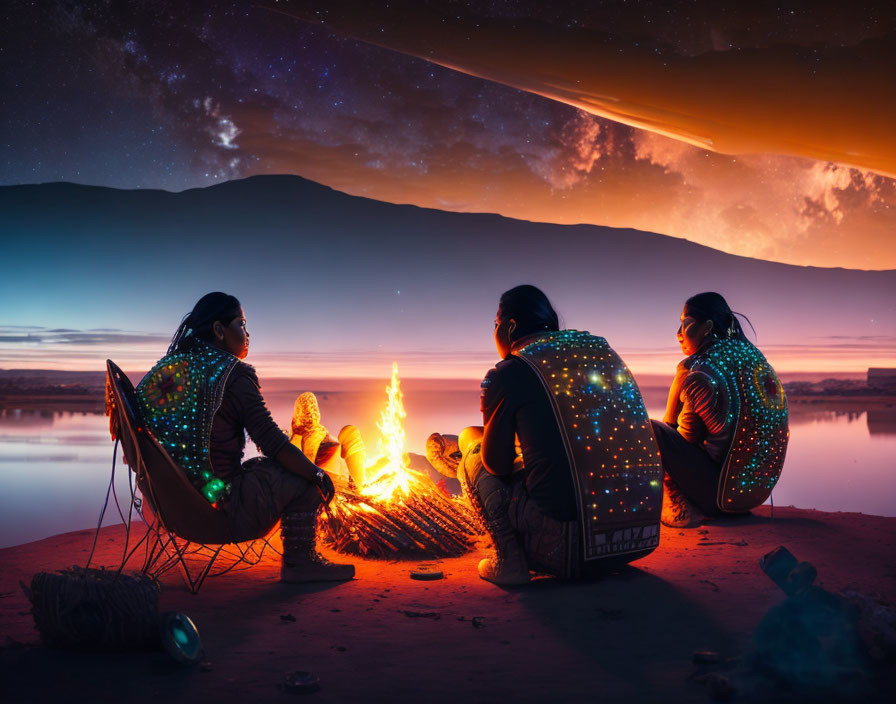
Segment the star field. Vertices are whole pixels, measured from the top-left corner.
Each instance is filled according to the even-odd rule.
[[[734,253],[795,263],[875,268],[896,266],[896,248],[885,235],[896,223],[894,180],[845,166],[774,154],[733,156],[717,154],[586,113],[564,104],[352,39],[246,1],[222,2],[14,2],[4,8],[0,61],[3,67],[1,185],[62,180],[117,187],[182,190],[263,173],[292,173],[353,193],[389,201],[461,211],[495,212],[524,219],[567,223],[584,222],[642,229],[686,238]],[[896,21],[881,3],[782,3],[769,9],[707,2],[614,2],[549,5],[531,2],[458,3],[456,12],[601,31],[669,58],[793,43],[802,47],[809,64],[821,46],[851,45],[893,33]],[[378,9],[371,5],[366,15],[375,24]],[[453,3],[426,3],[451,12]]]

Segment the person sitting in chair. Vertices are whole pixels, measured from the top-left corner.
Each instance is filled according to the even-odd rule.
[[[331,563],[316,552],[316,519],[323,502],[329,503],[335,493],[331,479],[299,450],[274,422],[262,396],[254,368],[242,361],[248,354],[250,338],[242,305],[234,296],[215,291],[202,297],[180,324],[165,355],[135,388],[144,424],[204,497],[226,514],[232,543],[263,537],[280,521],[283,550],[281,580],[289,583],[348,580],[354,577],[354,565]],[[242,462],[246,432],[264,455]]]

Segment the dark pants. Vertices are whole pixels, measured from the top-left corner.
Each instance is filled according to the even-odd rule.
[[[717,504],[718,486],[722,467],[712,459],[704,448],[688,441],[674,428],[661,421],[651,420],[654,432],[659,448],[663,468],[682,493],[706,515],[716,515],[720,513]]]
[[[234,543],[261,537],[268,534],[284,514],[293,513],[315,514],[322,502],[321,494],[311,482],[285,469],[274,460],[267,457],[255,457],[242,464],[243,471],[233,479],[231,493],[223,505]]]
[[[524,471],[517,472],[505,478],[491,474],[483,467],[478,447],[474,447],[464,458],[462,466],[467,475],[470,491],[476,493],[479,500],[473,502],[474,506],[481,504],[485,523],[506,517],[521,542],[530,570],[564,577],[578,576],[580,572],[578,556],[578,533],[577,522],[560,521],[544,513],[527,492]]]

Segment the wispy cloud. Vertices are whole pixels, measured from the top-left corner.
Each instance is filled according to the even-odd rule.
[[[159,333],[105,329],[80,330],[63,328],[50,329],[36,326],[22,326],[0,325],[0,344],[19,345],[37,345],[44,346],[67,345],[90,346],[130,344],[157,343],[169,339],[169,335]]]

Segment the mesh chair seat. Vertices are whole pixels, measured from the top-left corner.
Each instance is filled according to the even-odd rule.
[[[142,571],[153,576],[158,576],[176,565],[180,567],[190,591],[196,594],[207,576],[224,573],[238,566],[250,566],[260,561],[264,551],[270,545],[267,538],[259,538],[262,544],[259,550],[255,540],[244,544],[233,543],[225,513],[209,503],[192,484],[183,470],[143,425],[137,410],[136,397],[132,383],[114,362],[107,360],[106,396],[111,435],[120,442],[126,463],[135,474],[136,484],[143,497],[137,508],[147,527],[147,534],[138,544],[146,542],[146,555]],[[231,564],[215,573],[211,572],[213,564],[220,555],[229,556]],[[186,557],[202,557],[204,564],[191,572]],[[136,547],[130,553],[126,553],[122,567],[136,551]]]

